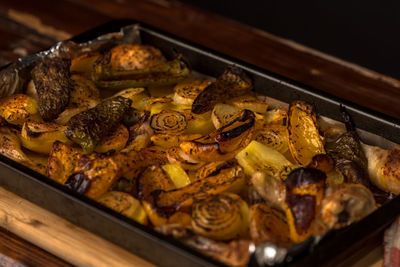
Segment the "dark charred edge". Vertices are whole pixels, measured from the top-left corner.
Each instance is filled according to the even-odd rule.
[[[197,114],[202,114],[212,109],[214,103],[218,101],[219,101],[218,93],[214,95],[214,91],[216,91],[220,90],[218,86],[217,81],[215,81],[206,86],[195,99],[192,104],[192,108],[191,109],[192,113]]]
[[[317,169],[324,172],[325,173],[327,173],[333,170],[335,166],[335,161],[333,157],[328,154],[318,154],[314,156],[313,157],[311,161],[308,165],[307,167]]]
[[[231,160],[224,162],[216,167],[216,169],[207,176],[203,178],[205,178],[215,176],[219,174],[222,170],[227,169],[233,167],[238,164],[237,163],[236,160]]]
[[[7,122],[7,121],[4,117],[0,116],[0,127],[7,127],[20,131],[22,130],[22,126],[20,125],[10,124],[12,123]]]
[[[354,121],[353,120],[351,116],[348,112],[346,108],[343,104],[340,104],[339,108],[346,127],[346,129],[348,132],[356,130]],[[357,136],[359,139],[358,135]]]
[[[324,183],[326,178],[326,174],[323,172],[317,169],[305,167],[306,168],[298,168],[292,171],[284,182],[285,185],[288,193],[292,191],[292,189],[301,187],[306,185],[313,184]]]
[[[39,137],[43,134],[45,133],[43,132],[36,132],[31,130],[30,127],[25,127],[26,129],[27,135],[30,137],[35,138]]]
[[[291,102],[291,103],[289,107],[289,112],[288,116],[290,119],[293,108],[293,107],[298,109],[299,110],[304,112],[308,115],[316,114],[316,109],[315,105],[309,103],[305,101],[299,100],[298,100]],[[298,106],[306,107],[304,108],[302,108]],[[289,122],[290,124],[290,120],[289,118]]]
[[[64,185],[66,187],[80,194],[84,194],[89,189],[91,182],[87,175],[85,175],[82,171],[80,172],[74,173],[70,175]]]
[[[300,195],[287,193],[286,198],[286,202],[289,207],[294,219],[294,223],[297,233],[301,235],[307,232],[312,224],[313,221],[316,217],[316,200],[315,196],[309,195]]]
[[[246,109],[244,111],[242,116],[234,120],[228,124],[224,126],[217,131],[221,132],[215,136],[215,140],[219,142],[221,142],[229,140],[237,137],[254,126],[255,121],[255,117],[253,112]],[[224,132],[224,129],[230,126],[236,122],[243,122],[247,120],[251,120],[249,122],[243,125],[237,127],[231,130]]]
[[[157,202],[161,193],[165,193],[178,190],[179,189],[175,189],[168,191],[167,191],[160,189],[156,189],[150,193],[152,200],[152,207],[157,213],[159,215],[164,218],[168,218],[177,212],[177,208],[180,203],[174,203],[168,206],[159,206],[158,207]]]

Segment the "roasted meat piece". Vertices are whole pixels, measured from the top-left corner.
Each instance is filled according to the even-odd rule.
[[[72,89],[72,84],[70,80],[70,61],[66,59],[56,57],[52,58],[46,59],[33,68],[31,74],[39,99],[39,112],[44,121],[50,121],[56,118],[65,108],[68,104],[70,96],[70,92]]]

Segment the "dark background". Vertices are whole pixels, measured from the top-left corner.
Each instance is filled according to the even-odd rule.
[[[228,1],[208,0],[188,0],[187,2],[241,22],[264,30],[268,32],[297,42],[324,52],[382,73],[400,79],[400,70],[399,66],[400,58],[400,1],[363,1],[359,0],[339,1],[296,1],[282,0],[278,1],[266,0],[250,0],[245,1],[235,0]]]

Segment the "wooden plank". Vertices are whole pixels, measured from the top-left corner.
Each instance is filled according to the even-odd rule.
[[[400,81],[347,62],[342,61],[292,42],[277,37],[267,33],[177,1],[159,0],[144,1],[140,0],[124,1],[92,0],[83,1],[71,0],[75,3],[100,12],[105,15],[116,18],[131,18],[151,25],[225,54],[233,56],[245,61],[300,82],[309,85],[353,102],[387,114],[395,117],[400,118],[400,98],[398,97],[400,85]]]
[[[81,266],[97,266],[101,267],[118,266],[138,266],[145,267],[153,265],[142,259],[103,239],[51,213],[0,187],[0,226],[14,233],[18,233],[19,236],[74,265]]]

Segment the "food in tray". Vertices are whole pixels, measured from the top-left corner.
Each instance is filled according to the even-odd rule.
[[[251,78],[242,70],[231,65],[216,79],[201,78],[192,74],[186,59],[181,54],[168,61],[157,48],[138,44],[121,44],[104,53],[88,52],[71,59],[55,57],[43,60],[32,69],[30,82],[24,94],[17,94],[0,99],[0,153],[47,176],[71,189],[92,199],[138,222],[174,237],[216,259],[233,266],[245,265],[249,258],[249,246],[269,242],[281,247],[287,247],[329,230],[344,227],[361,219],[373,211],[393,194],[400,194],[400,150],[389,151],[363,143],[346,111],[342,110],[347,130],[333,125],[322,127],[314,105],[297,100],[286,107],[280,107],[253,92]]]

